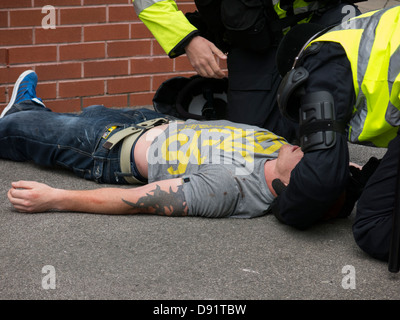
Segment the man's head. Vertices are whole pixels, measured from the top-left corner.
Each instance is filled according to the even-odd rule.
[[[303,157],[304,154],[299,146],[296,146],[287,144],[282,146],[279,151],[278,156],[276,160],[275,171],[278,176],[278,180],[279,178],[283,184],[288,185],[290,180],[291,173],[293,170]]]
[[[299,146],[295,146],[288,144],[284,144],[279,150],[278,156],[276,159],[265,162],[265,178],[267,182],[269,188],[272,193],[275,197],[281,193],[289,183],[291,174],[293,170],[297,165],[303,157],[304,153]]]
[[[265,172],[266,176],[267,183],[273,195],[276,196],[289,184],[291,174],[293,170],[303,157],[304,154],[299,146],[289,145],[291,144],[284,144],[280,149],[277,158],[266,162]]]

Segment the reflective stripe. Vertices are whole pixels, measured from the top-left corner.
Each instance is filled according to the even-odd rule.
[[[311,2],[299,1],[295,1],[293,11],[294,9],[294,14],[299,14],[307,12],[315,11],[325,6],[323,5],[322,5],[317,1]]]
[[[385,117],[387,122],[394,126],[400,126],[400,42],[396,49],[391,56],[388,73],[388,86],[390,99],[389,102],[386,115]],[[397,35],[394,35],[393,38],[399,41],[400,37],[400,30],[397,28]]]
[[[305,13],[309,12],[308,16],[297,22],[297,24],[307,23],[313,18],[313,13],[319,9],[323,8],[326,5],[322,5],[317,1],[313,1],[307,2],[303,0],[297,0],[293,2],[292,8],[294,16]],[[287,11],[281,8],[279,0],[273,0],[273,6],[276,13],[280,19],[287,18]],[[282,32],[284,36],[292,27],[285,27]]]
[[[395,127],[399,120],[398,113],[394,106],[390,102],[390,90],[389,85],[390,79],[389,70],[394,51],[399,46],[399,39],[393,36],[393,31],[398,29],[397,21],[399,17],[400,11],[387,9],[374,13],[364,29],[363,36],[360,43],[358,67],[358,81],[361,91],[363,91],[367,99],[367,113],[363,129],[358,138],[361,141],[371,141],[375,145],[379,147],[386,147],[389,141],[395,137],[397,130]],[[397,69],[397,74],[393,77],[396,78],[399,70],[392,65],[392,70]],[[388,115],[392,115],[391,119]]]
[[[358,63],[357,72],[358,86],[360,87],[364,80],[365,75],[368,67],[375,39],[376,30],[384,11],[378,11],[369,19],[365,18],[359,21],[363,25],[358,28],[360,29],[364,29],[360,42],[358,54]]]
[[[143,10],[138,16],[150,31],[167,54],[170,54],[172,49],[173,49],[184,39],[191,33],[197,30],[187,19],[183,13],[179,11],[175,2],[171,0],[165,0],[161,1],[152,1],[154,3]]]
[[[400,20],[400,7],[393,7],[387,9],[371,12],[352,19],[336,27],[329,32],[313,41],[327,41],[336,42],[342,45],[351,64],[356,100],[352,117],[349,123],[349,140],[354,143],[371,144],[380,147],[387,147],[389,141],[394,138],[400,124]]]
[[[156,3],[165,0],[132,0],[133,5],[136,13],[138,15],[145,9],[151,6]]]
[[[303,0],[295,0],[292,6],[293,12],[295,15],[303,13],[310,12],[310,19],[312,14],[312,12],[317,10],[326,6],[319,3],[321,2],[317,1],[307,2]],[[287,15],[287,11],[282,8],[279,0],[273,0],[273,6],[275,11],[280,19],[285,18]]]

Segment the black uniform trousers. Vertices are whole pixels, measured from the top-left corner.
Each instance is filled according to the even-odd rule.
[[[388,260],[393,218],[393,213],[396,197],[396,183],[398,174],[397,169],[400,153],[400,137],[398,133],[396,138],[391,141],[386,152],[374,174],[370,177],[358,202],[355,221],[353,225],[353,234],[356,242],[365,252],[374,257],[381,260]]]

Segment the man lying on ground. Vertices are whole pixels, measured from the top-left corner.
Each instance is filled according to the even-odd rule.
[[[37,164],[50,167],[59,166],[69,169],[82,178],[108,184],[142,184],[142,186],[131,188],[101,188],[93,190],[65,190],[54,188],[42,183],[27,181],[13,182],[7,196],[15,209],[21,212],[44,212],[52,210],[112,214],[130,214],[143,213],[176,216],[228,217],[249,218],[264,215],[277,195],[272,185],[275,178],[288,185],[291,171],[304,155],[300,148],[289,144],[282,138],[265,129],[222,120],[202,122],[190,120],[184,122],[169,120],[163,115],[147,109],[111,109],[100,106],[87,107],[79,114],[56,113],[47,108],[36,95],[37,74],[29,69],[23,73],[16,82],[10,102],[0,115],[0,158],[18,161],[32,161]]]

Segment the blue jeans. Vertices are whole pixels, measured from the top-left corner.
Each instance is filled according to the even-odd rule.
[[[120,170],[120,143],[110,151],[103,147],[106,137],[132,125],[148,120],[166,116],[147,109],[111,109],[98,105],[86,107],[81,114],[57,113],[29,101],[14,105],[8,114],[0,120],[0,158],[18,161],[33,161],[37,164],[50,167],[60,166],[71,170],[80,177],[101,183],[120,184],[127,184]],[[135,165],[131,162],[133,172],[136,178],[140,178]],[[108,130],[115,126],[115,130]]]

